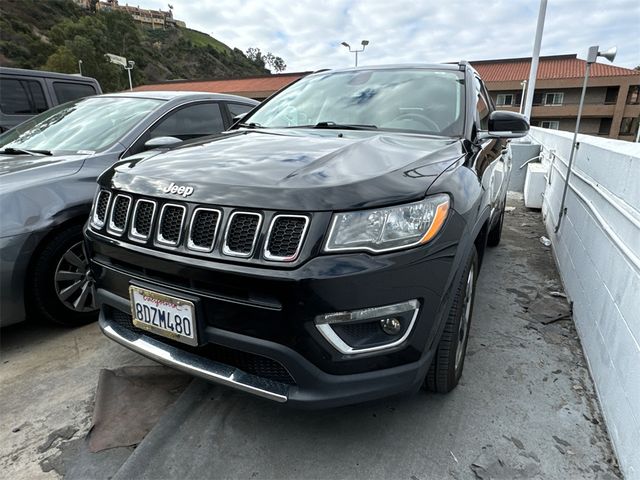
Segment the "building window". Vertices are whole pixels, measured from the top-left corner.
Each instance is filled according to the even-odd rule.
[[[633,85],[629,87],[629,89],[626,103],[629,104],[640,104],[640,85]]]
[[[617,100],[619,89],[618,85],[614,87],[608,87],[606,91],[605,98],[605,104],[614,104],[618,101]]]
[[[601,118],[598,133],[600,135],[608,136],[610,133],[612,122],[612,118]]]
[[[563,105],[564,93],[560,92],[556,92],[558,93],[546,93],[544,97],[544,105]]]
[[[539,126],[543,128],[559,130],[559,121],[549,120],[551,121],[541,121],[539,122]]]
[[[498,94],[497,96],[496,105],[498,106],[513,105],[513,98],[514,98],[513,94]]]
[[[622,135],[635,135],[638,130],[638,126],[640,122],[640,117],[626,117],[622,119],[619,134]]]

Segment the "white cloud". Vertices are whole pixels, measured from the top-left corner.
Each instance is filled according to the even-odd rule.
[[[353,64],[353,56],[340,43],[345,40],[355,47],[364,38],[371,42],[359,59],[361,64],[455,61],[461,59],[472,60],[530,56],[539,8],[538,0],[445,1],[405,0],[386,1],[372,0],[228,0],[224,2],[173,0],[175,17],[185,21],[189,27],[208,33],[230,46],[245,50],[252,46],[285,58],[288,72],[349,66]],[[640,3],[636,0],[549,0],[541,55],[576,53],[584,59],[589,45],[599,45],[604,48],[617,44],[619,51],[615,64],[632,68],[640,63]],[[140,6],[166,9],[166,3],[161,0],[148,0]]]

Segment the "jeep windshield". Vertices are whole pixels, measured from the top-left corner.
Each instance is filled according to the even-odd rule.
[[[243,120],[239,127],[253,125],[261,128],[306,128],[360,130],[385,130],[445,136],[462,136],[464,121],[464,73],[454,70],[442,70],[423,68],[395,68],[391,69],[362,69],[338,72],[323,72],[307,76],[289,87],[265,103],[252,115]]]
[[[74,101],[53,108],[29,120],[0,136],[0,151],[12,154],[22,152],[31,153],[51,152],[62,153],[93,153],[106,149],[116,142],[147,114],[162,104],[164,100],[143,98],[98,96]]]

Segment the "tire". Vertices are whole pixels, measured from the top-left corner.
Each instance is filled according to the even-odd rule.
[[[71,327],[87,324],[97,319],[97,312],[94,283],[88,266],[81,226],[73,226],[55,235],[48,240],[43,250],[36,253],[37,257],[26,284],[27,310],[30,316],[50,322]]]
[[[506,200],[503,204],[498,222],[494,226],[489,232],[487,238],[487,245],[491,247],[498,246],[501,240],[501,235],[503,227],[504,217],[505,214]]]
[[[439,393],[448,393],[457,386],[463,370],[469,335],[469,329],[473,312],[473,305],[478,268],[478,256],[474,246],[473,251],[457,287],[454,299],[444,330],[428,372],[426,376],[424,386],[427,391]]]

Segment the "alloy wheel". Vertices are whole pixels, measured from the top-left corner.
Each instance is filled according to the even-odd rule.
[[[457,342],[455,362],[455,370],[457,371],[464,355],[465,345],[468,336],[473,299],[474,279],[475,274],[473,266],[469,270],[462,309],[462,317],[460,321],[459,329],[457,337]]]
[[[97,310],[95,294],[95,286],[92,274],[89,268],[88,257],[84,246],[84,242],[80,241],[75,244],[68,249],[57,264],[54,275],[54,284],[56,293],[60,301],[68,308],[73,311],[81,313],[91,312]]]

